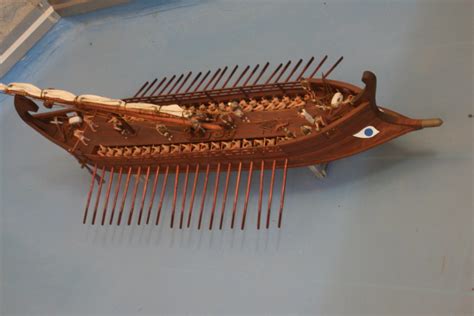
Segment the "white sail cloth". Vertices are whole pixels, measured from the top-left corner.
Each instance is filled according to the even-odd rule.
[[[178,104],[162,105],[157,105],[149,103],[127,103],[119,99],[115,99],[94,95],[81,95],[77,96],[67,91],[56,89],[41,89],[29,83],[11,83],[7,85],[0,83],[0,92],[7,94],[16,95],[16,94],[30,97],[47,101],[51,101],[59,103],[82,105],[94,107],[104,107],[110,110],[118,109],[119,110],[133,112],[143,112],[152,114],[164,113],[170,115],[182,117],[184,111]]]

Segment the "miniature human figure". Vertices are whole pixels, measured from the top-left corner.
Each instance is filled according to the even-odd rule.
[[[162,124],[156,124],[155,128],[157,132],[161,135],[165,137],[170,141],[171,141],[173,137],[166,126]]]
[[[214,104],[216,103],[210,103],[208,108],[208,112],[212,114],[216,114],[218,113],[218,109],[216,105]]]
[[[311,134],[312,130],[312,127],[307,125],[303,125],[300,127],[302,134],[307,135]]]
[[[121,157],[123,154],[123,149],[121,147],[117,147],[116,149],[115,147],[114,156],[117,157]]]
[[[230,114],[224,113],[219,115],[219,120],[223,123],[224,127],[232,129],[236,127],[234,123],[234,121]]]
[[[239,106],[244,110],[242,111],[252,111],[252,106],[248,104],[246,100],[244,99],[243,99],[239,102]]]
[[[278,97],[273,97],[271,101],[269,107],[268,105],[267,110],[273,110],[277,109],[277,108],[280,103],[280,101]]]
[[[201,123],[196,116],[192,116],[194,117],[191,117],[190,121],[192,125],[191,127],[191,131],[194,133],[201,134],[205,134],[205,130],[202,126]]]
[[[137,157],[141,155],[142,154],[142,150],[141,148],[137,146],[133,146],[133,150],[132,155],[133,157]]]
[[[286,104],[284,105],[287,107],[289,107],[291,103],[291,99],[287,96],[285,95],[284,97],[283,95],[282,102]]]
[[[198,109],[200,111],[198,112],[205,113],[207,112],[207,106],[203,104],[201,104]],[[213,104],[215,105],[214,103],[210,102],[209,101],[209,106]]]
[[[305,103],[302,98],[298,95],[297,95],[294,100],[296,108],[297,107],[304,106],[305,104]]]
[[[73,133],[74,137],[76,137],[83,145],[87,146],[90,139],[84,136],[84,131],[79,129],[75,129]]]
[[[114,155],[114,149],[110,147],[107,147],[106,157],[113,157]]]
[[[255,98],[251,98],[249,102],[249,106],[253,109],[251,110],[255,110],[255,109],[258,105],[258,103]]]
[[[187,152],[191,152],[191,144],[183,144],[181,145],[182,147],[182,152],[187,153]]]
[[[142,151],[141,155],[144,156],[149,156],[151,153],[151,147],[149,146],[142,146]]]
[[[152,156],[159,155],[161,147],[158,145],[153,145],[152,147],[151,154]]]
[[[93,122],[94,115],[84,115],[83,118],[84,121],[89,127],[93,132],[96,132],[99,126]]]
[[[298,112],[300,116],[306,119],[310,124],[314,124],[315,122],[314,118],[304,109],[300,109]]]
[[[123,156],[126,157],[127,157],[131,156],[133,151],[132,152],[132,148],[126,147],[125,146]]]
[[[98,155],[102,157],[104,157],[106,155],[107,149],[106,147],[100,144],[99,143],[99,148],[97,152]]]
[[[239,104],[235,101],[233,102],[229,102],[228,104],[234,114],[235,115],[240,118],[245,122],[251,122],[242,110]]]
[[[320,116],[315,116],[314,119],[314,125],[316,126],[316,130],[319,131],[321,126],[326,126],[326,123],[322,116],[318,115]]]

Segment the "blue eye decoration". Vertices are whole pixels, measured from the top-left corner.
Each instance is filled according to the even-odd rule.
[[[357,133],[353,135],[354,137],[361,138],[371,138],[378,134],[379,132],[375,127],[371,126],[368,126],[364,128]]]

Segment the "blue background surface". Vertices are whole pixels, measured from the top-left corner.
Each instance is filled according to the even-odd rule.
[[[212,69],[229,64],[279,63],[291,59],[330,56],[328,65],[342,55],[346,58],[330,77],[359,85],[362,72],[368,68],[378,74],[378,103],[413,118],[441,117],[446,122],[441,128],[418,131],[369,151],[331,164],[328,178],[319,182],[307,168],[289,170],[286,205],[282,229],[255,230],[257,190],[251,196],[247,230],[204,231],[171,229],[166,225],[143,227],[93,227],[80,224],[90,177],[68,154],[33,131],[17,117],[11,96],[0,96],[1,237],[0,314],[5,315],[285,314],[466,315],[472,312],[473,264],[473,119],[467,116],[473,112],[473,6],[471,1],[379,1],[185,0],[181,1],[138,1],[122,6],[61,20],[0,82],[31,82],[40,87],[54,87],[75,92],[127,98],[145,81],[174,73]],[[171,198],[165,200],[165,210],[169,210]],[[258,177],[254,177],[253,187],[258,188]]]

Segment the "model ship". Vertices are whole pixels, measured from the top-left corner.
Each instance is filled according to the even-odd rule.
[[[142,224],[160,223],[168,178],[175,177],[169,226],[191,227],[198,177],[204,175],[201,199],[195,217],[199,229],[207,216],[209,229],[216,225],[223,229],[226,208],[230,209],[230,228],[234,227],[239,216],[239,227],[245,227],[253,173],[259,176],[259,199],[253,215],[257,216],[257,228],[270,226],[276,168],[281,170],[280,206],[273,218],[281,228],[284,202],[287,168],[320,165],[364,151],[412,131],[442,125],[441,119],[411,119],[376,104],[376,76],[368,71],[363,72],[362,81],[366,84],[363,89],[348,83],[328,79],[329,75],[341,61],[342,57],[319,78],[314,78],[325,62],[327,55],[313,68],[314,57],[308,60],[301,69],[302,59],[292,66],[291,61],[277,66],[269,75],[265,75],[270,63],[244,68],[240,75],[235,76],[239,66],[219,68],[215,71],[200,72],[193,77],[192,72],[144,83],[134,96],[122,99],[114,99],[91,95],[77,95],[59,89],[41,89],[31,84],[15,83],[0,86],[0,92],[15,95],[14,103],[19,116],[35,130],[74,156],[92,175],[83,222]],[[210,172],[215,172],[212,200],[205,206]],[[245,186],[245,198],[241,212],[237,209],[240,186]],[[266,208],[262,215],[265,179],[270,180]],[[230,173],[237,174],[233,192],[229,192]],[[228,195],[233,195],[233,205],[226,207]],[[44,110],[39,113],[37,102],[43,102]],[[223,190],[221,201],[217,203],[218,190]],[[184,183],[179,185],[180,173],[184,173]],[[241,172],[247,170],[247,177],[243,181]],[[126,198],[131,194],[132,201],[126,204]],[[96,187],[96,199],[91,198]]]

